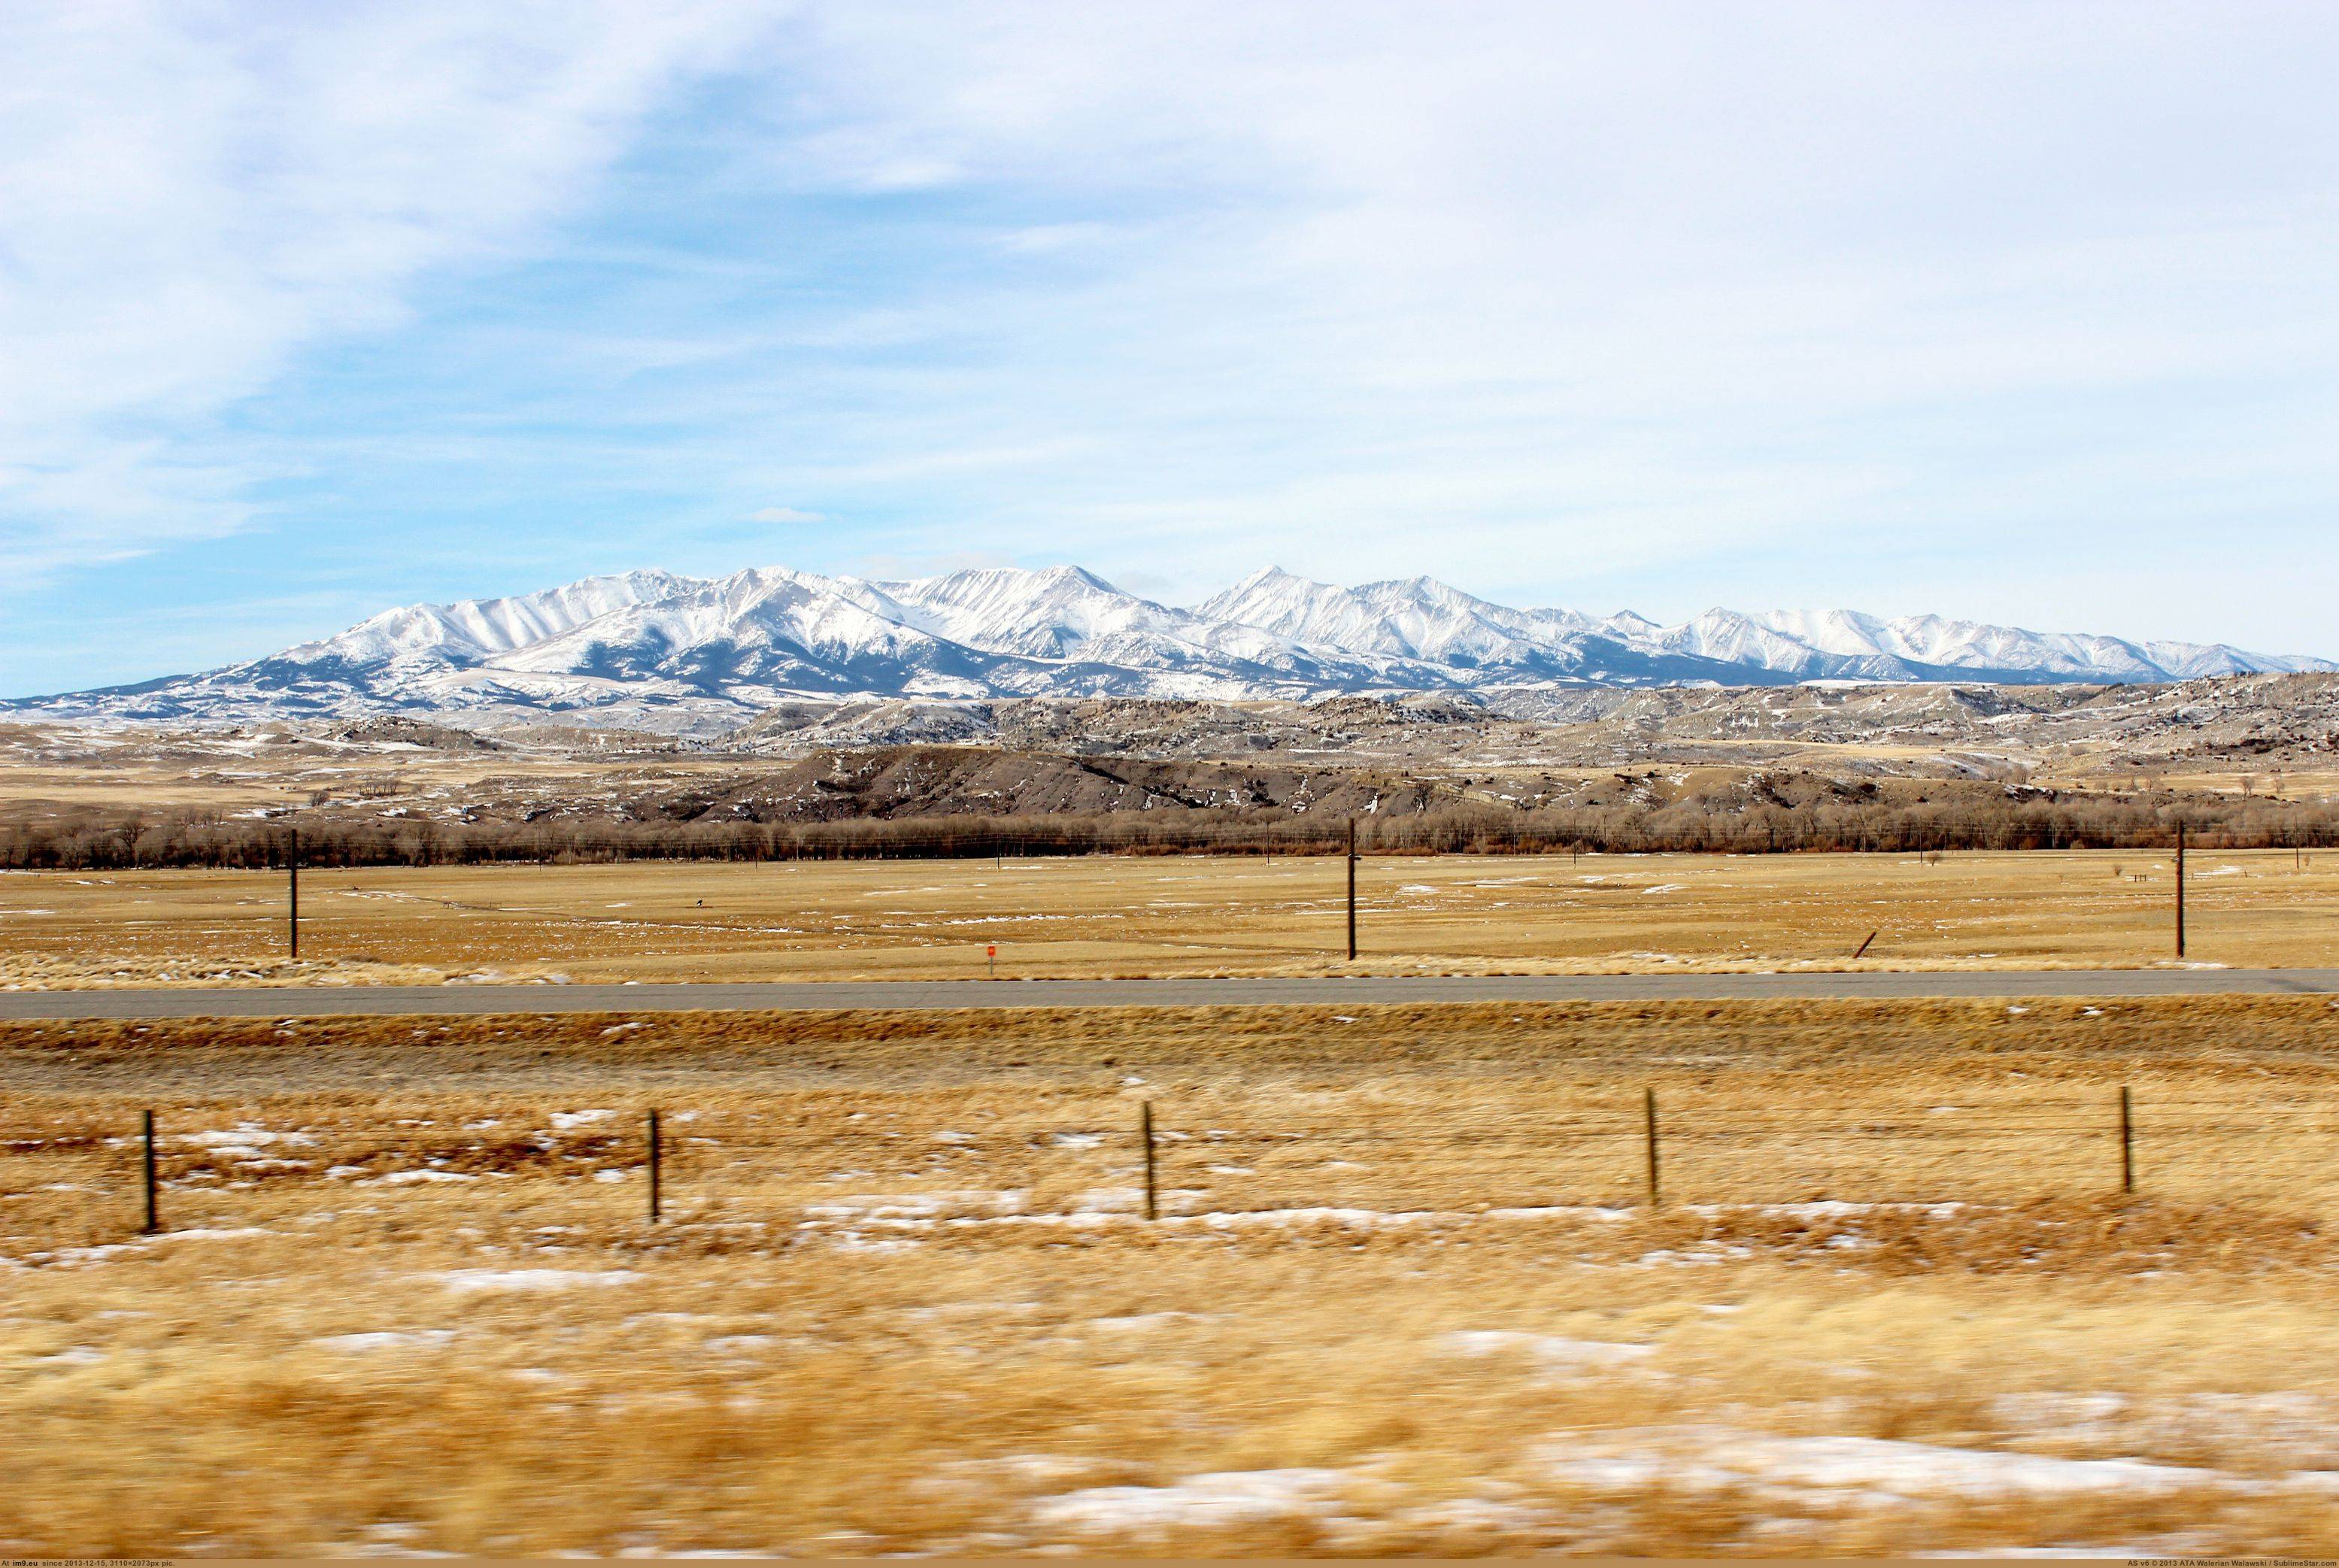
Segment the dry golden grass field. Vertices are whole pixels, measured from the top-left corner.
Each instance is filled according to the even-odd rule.
[[[2154,1554],[2339,1553],[2339,1341],[2329,1331],[2339,1199],[2339,1010],[2319,996],[2106,1002],[1693,1004],[654,1016],[0,1026],[0,1554],[617,1552],[1793,1554],[2064,1547]],[[138,1114],[157,1113],[162,1235],[140,1235]],[[656,1108],[665,1135],[663,1222],[647,1220],[644,1115]],[[1158,1126],[1160,1220],[1142,1218],[1141,1103]],[[1643,1091],[1659,1103],[1663,1202],[1645,1194]],[[2137,1192],[2121,1193],[2117,1090],[2134,1094]]]
[[[301,962],[286,962],[283,874],[249,872],[49,873],[0,874],[0,985],[47,986],[487,978],[615,981],[966,977],[980,974],[995,942],[1002,977],[1342,973],[1344,869],[1339,858],[1087,856],[994,861],[615,864],[304,872]],[[1361,972],[1429,973],[2156,965],[2173,962],[2169,858],[2129,852],[1916,854],[1367,857],[1360,864]],[[2238,967],[2339,965],[2339,853],[2197,852],[2189,860],[2190,962]]]

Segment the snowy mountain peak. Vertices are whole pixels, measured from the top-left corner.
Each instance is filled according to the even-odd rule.
[[[649,569],[597,577],[531,594],[395,608],[336,635],[241,666],[130,687],[0,704],[19,715],[105,720],[245,722],[297,715],[417,713],[578,719],[678,730],[722,729],[790,696],[874,695],[949,698],[1106,695],[1233,700],[1378,690],[1469,690],[1527,685],[1781,685],[1798,681],[2142,682],[2229,674],[2339,668],[2325,660],[2259,655],[2227,646],[2031,631],[1925,616],[1884,619],[1850,610],[1742,612],[1718,607],[1669,627],[1626,610],[1598,618],[1562,607],[1511,608],[1424,576],[1340,587],[1269,566],[1189,610],[1129,594],[1079,567],[972,568],[915,580],[879,581],[761,567],[708,579]]]

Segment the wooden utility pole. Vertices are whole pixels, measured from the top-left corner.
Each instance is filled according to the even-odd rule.
[[[2175,862],[2175,880],[2176,954],[2180,960],[2186,956],[2186,845],[2185,823],[2180,816],[2176,824],[2176,840]]]
[[[1355,819],[1351,816],[1347,823],[1347,959],[1354,962],[1357,954],[1357,831]]]
[[[1660,1203],[1660,1162],[1656,1103],[1653,1088],[1644,1090],[1644,1118],[1646,1184],[1649,1201],[1653,1207]]]
[[[1141,1102],[1140,1132],[1144,1156],[1145,1187],[1145,1215],[1150,1222],[1157,1218],[1156,1163],[1152,1119],[1150,1101]]]
[[[2133,1141],[2131,1100],[2129,1087],[2123,1085],[2119,1094],[2122,1177],[2123,1194],[2133,1194],[2134,1188]]]
[[[298,829],[293,829],[290,831],[287,859],[289,900],[288,921],[290,957],[297,962],[299,956],[299,880],[300,854]]]

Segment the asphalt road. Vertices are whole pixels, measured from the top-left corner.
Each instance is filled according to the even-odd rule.
[[[1048,1007],[1333,1005],[1505,1001],[1917,998],[2115,998],[2227,994],[2339,994],[2339,969],[2245,970],[2196,969],[1472,977],[1382,977],[985,981],[104,990],[0,992],[0,1020],[137,1020],[194,1017],[281,1017]]]

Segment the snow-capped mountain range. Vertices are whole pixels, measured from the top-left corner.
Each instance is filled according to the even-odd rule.
[[[652,569],[592,578],[527,596],[394,609],[335,636],[245,664],[122,687],[0,704],[15,715],[102,721],[232,722],[390,714],[635,725],[679,733],[725,729],[785,698],[878,695],[945,699],[1109,695],[1242,700],[1392,690],[1479,690],[1535,685],[1781,685],[1813,680],[2137,683],[2240,673],[2339,669],[2328,660],[2257,655],[2226,646],[2034,632],[1921,616],[1887,620],[1850,611],[1743,614],[1718,608],[1673,627],[1626,612],[1600,618],[1561,608],[1508,608],[1423,577],[1341,588],[1268,568],[1189,609],[1129,595],[1079,567],[973,569],[911,581],[873,581],[769,567],[702,579]]]

